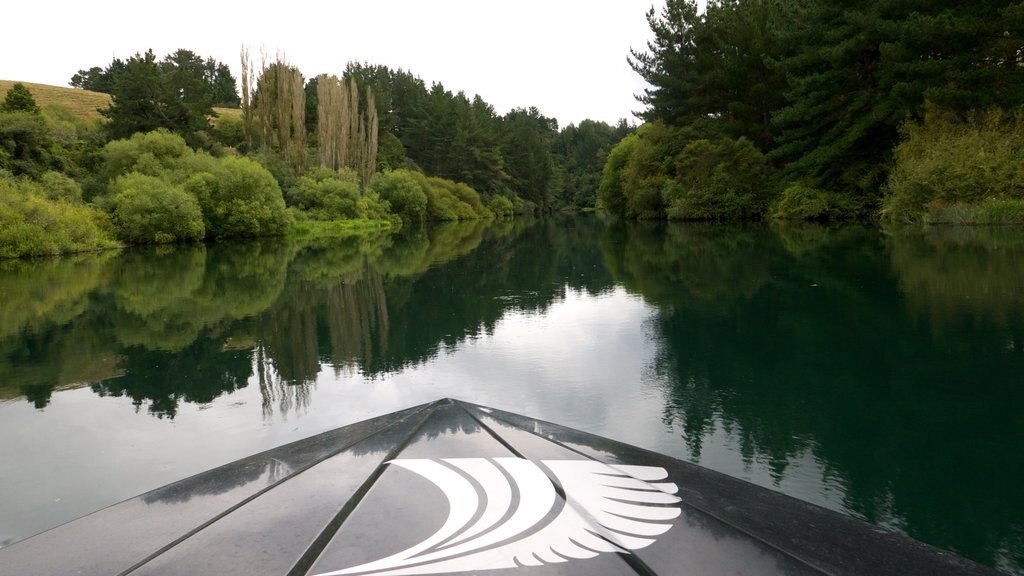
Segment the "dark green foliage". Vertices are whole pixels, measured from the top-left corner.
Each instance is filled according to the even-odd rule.
[[[210,172],[195,175],[185,182],[185,190],[197,198],[201,207],[207,235],[214,238],[247,237],[278,235],[283,234],[288,223],[284,200],[280,188],[272,175],[256,162],[248,158],[228,157],[219,160]]]
[[[600,184],[602,170],[611,148],[633,130],[623,119],[615,128],[603,122],[584,120],[577,126],[571,124],[559,132],[555,137],[552,149],[555,160],[560,162],[560,167],[563,172],[563,204],[579,208],[594,208],[597,203],[597,191]]]
[[[129,244],[161,244],[202,240],[205,234],[202,212],[196,198],[185,192],[182,188],[155,177],[134,172],[119,177],[111,184],[112,198],[112,216],[119,237]]]
[[[237,90],[236,81],[227,65],[210,58],[203,60],[188,50],[180,49],[165,59],[165,62],[172,61],[176,65],[183,65],[193,79],[205,85],[203,90],[209,94],[211,103],[216,106],[227,107],[237,107],[240,103],[240,98]],[[116,58],[105,68],[96,67],[80,70],[73,75],[69,83],[70,87],[111,94],[115,94],[117,78],[128,68],[128,61]]]
[[[769,195],[765,185],[769,168],[763,155],[746,139],[733,140],[725,138],[714,142],[706,140],[697,140],[687,145],[677,158],[676,180],[665,188],[666,213],[670,219],[693,220],[730,220],[758,218],[764,213],[769,202]]]
[[[845,219],[857,214],[856,208],[853,201],[842,196],[817,189],[799,183],[795,183],[788,186],[783,192],[781,196],[771,207],[770,216],[777,220],[829,221]]]
[[[700,13],[696,2],[684,0],[668,0],[660,14],[652,8],[646,16],[655,38],[650,41],[646,52],[632,50],[630,64],[651,86],[638,99],[649,107],[642,116],[647,120],[659,120],[673,126],[712,122],[729,136],[749,138],[764,150],[770,147],[775,136],[770,116],[783,102],[784,77],[772,63],[782,53],[777,30],[787,16],[776,1],[721,0],[709,2],[704,13]]]
[[[504,161],[504,170],[509,176],[509,187],[514,194],[527,201],[533,202],[543,210],[550,209],[559,190],[555,190],[555,166],[551,151],[554,139],[558,132],[557,121],[542,115],[537,108],[532,107],[515,109],[506,114],[502,124],[504,132],[502,154]]]
[[[22,83],[16,81],[7,92],[3,101],[0,105],[0,113],[9,112],[19,112],[38,113],[40,110],[33,97],[30,90]]]
[[[146,132],[161,128],[180,134],[194,147],[205,143],[203,135],[210,130],[209,118],[214,116],[212,105],[237,105],[238,96],[234,89],[234,80],[226,66],[211,59],[204,60],[189,50],[180,49],[158,62],[152,50],[132,56],[123,62],[112,64],[108,72],[112,82],[110,107],[100,112],[109,119],[105,126],[110,138],[126,138],[137,132]]]
[[[610,152],[603,168],[602,176],[598,191],[598,206],[618,217],[626,217],[626,192],[623,185],[623,172],[639,139],[636,134],[631,134],[622,139]]]
[[[21,111],[17,112],[0,113],[0,169],[5,169],[16,175],[25,175],[37,177],[53,164],[53,158],[51,152],[52,144],[51,135],[41,114]]]
[[[257,162],[273,175],[282,190],[289,190],[294,187],[298,177],[293,165],[287,162],[279,155],[268,149],[263,149],[250,154],[250,157]]]
[[[593,207],[605,155],[631,128],[624,122],[615,127],[589,120],[566,129],[567,135],[562,136],[554,119],[545,117],[538,109],[529,107],[516,108],[503,117],[496,115],[494,108],[479,96],[469,97],[464,93],[453,93],[437,82],[429,87],[419,78],[408,72],[370,64],[350,63],[344,76],[356,78],[361,90],[370,87],[375,97],[380,123],[378,169],[409,168],[429,175],[467,184],[486,199],[496,194],[519,199],[522,205],[547,210],[568,206]]]
[[[712,0],[702,15],[693,1],[669,0],[659,14],[652,10],[647,16],[654,37],[646,51],[632,51],[632,67],[652,85],[639,99],[648,106],[644,118],[696,130],[698,138],[745,137],[765,153],[778,170],[771,185],[780,192],[796,184],[786,200],[788,218],[801,212],[823,218],[866,213],[878,205],[901,122],[919,116],[926,99],[958,112],[995,106],[1014,111],[1024,104],[1024,76],[1020,69],[1024,30],[1024,3],[989,0],[974,2],[880,2],[833,3],[808,0],[789,2],[750,0]]]

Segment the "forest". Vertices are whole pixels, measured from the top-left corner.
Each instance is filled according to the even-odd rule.
[[[69,86],[110,95],[110,103],[96,122],[54,105],[40,107],[24,84],[13,84],[0,103],[0,257],[36,256],[135,244],[180,242],[323,231],[340,222],[386,226],[401,223],[514,217],[516,213],[596,208],[622,218],[689,220],[877,220],[901,223],[1024,223],[1024,2],[822,2],[818,0],[711,0],[702,10],[695,1],[666,0],[664,8],[647,12],[652,40],[628,54],[629,65],[649,86],[638,96],[642,126],[586,120],[563,128],[535,107],[518,107],[501,115],[480,96],[454,92],[401,69],[351,61],[340,74],[306,75],[282,56],[253,58],[243,46],[240,79],[225,64],[183,48],[158,60],[152,50],[75,73]]]
[[[629,63],[651,86],[640,96],[645,124],[615,147],[604,170],[600,198],[605,208],[624,217],[696,220],[773,219],[825,220],[878,219],[899,222],[1024,223],[1024,134],[1021,116],[1024,99],[1024,3],[984,0],[973,2],[924,1],[712,0],[702,12],[694,1],[667,0],[663,10],[646,14],[653,36],[645,50],[633,49]]]
[[[439,82],[429,86],[411,72],[351,62],[340,76],[323,74],[308,78],[282,56],[253,58],[242,48],[242,78],[235,79],[226,65],[183,48],[159,60],[152,50],[75,73],[69,84],[74,88],[111,95],[99,121],[86,119],[59,105],[38,106],[29,88],[17,82],[7,91],[0,106],[0,257],[39,256],[138,244],[155,244],[330,231],[338,222],[371,228],[406,223],[513,217],[519,213],[593,208],[605,158],[613,145],[635,128],[623,120],[614,126],[590,119],[562,128],[535,107],[516,108],[500,116],[482,97],[447,90]]]

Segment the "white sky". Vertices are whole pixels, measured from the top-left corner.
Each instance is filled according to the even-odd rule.
[[[240,77],[239,50],[246,43],[255,57],[262,48],[272,55],[280,50],[307,78],[322,73],[339,73],[352,60],[409,70],[429,84],[440,81],[446,89],[480,95],[501,114],[514,107],[536,106],[544,114],[558,119],[560,127],[588,118],[612,123],[642,108],[633,96],[643,90],[643,82],[625,62],[630,48],[644,49],[651,35],[644,14],[654,4],[660,12],[663,0],[520,0],[502,3],[484,0],[371,0],[359,2],[344,0],[306,0],[231,2],[183,0],[167,3],[66,0],[8,2],[4,9],[4,32],[0,37],[0,78],[65,86],[77,70],[108,65],[114,56],[124,58],[152,47],[159,59],[181,47],[228,64],[236,77]]]

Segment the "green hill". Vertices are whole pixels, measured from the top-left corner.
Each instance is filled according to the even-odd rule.
[[[89,119],[98,119],[103,118],[97,110],[109,106],[110,102],[110,95],[91,91],[26,82],[22,82],[31,92],[37,104],[41,107],[46,107],[52,105],[58,105],[68,109],[77,116]],[[6,80],[0,80],[0,97],[1,99],[16,81]]]
[[[104,118],[99,114],[98,110],[109,106],[111,99],[109,94],[102,93],[68,87],[62,87],[36,83],[22,82],[31,92],[37,104],[41,107],[56,105],[67,109],[81,118],[98,120]],[[18,81],[0,80],[0,100],[4,97],[11,86]],[[240,110],[232,108],[213,108],[218,114],[227,116],[240,115]]]

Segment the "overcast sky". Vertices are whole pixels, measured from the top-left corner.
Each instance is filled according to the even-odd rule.
[[[518,0],[509,3],[484,0],[369,0],[357,3],[345,0],[307,0],[231,2],[180,0],[172,2],[57,1],[13,1],[4,6],[4,32],[0,37],[0,78],[65,86],[76,70],[107,65],[114,56],[122,58],[152,48],[159,58],[181,47],[228,64],[239,78],[239,48],[246,43],[253,54],[282,52],[307,78],[322,73],[341,73],[347,62],[355,60],[409,70],[427,83],[440,82],[449,90],[481,95],[500,115],[514,107],[536,106],[543,114],[557,118],[561,127],[588,118],[614,123],[640,109],[633,95],[643,90],[643,83],[625,62],[630,48],[644,48],[651,35],[644,15],[654,4],[659,11],[664,0]]]

